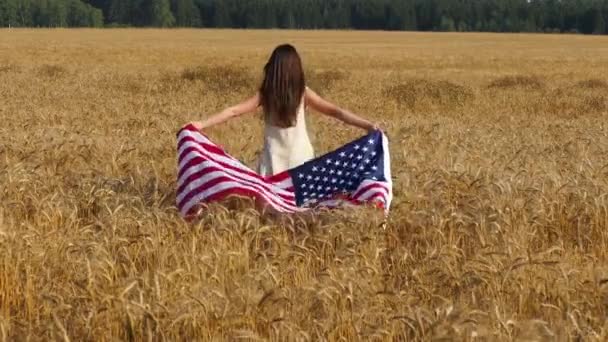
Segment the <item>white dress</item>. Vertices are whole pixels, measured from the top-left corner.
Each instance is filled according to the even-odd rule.
[[[271,176],[282,172],[300,165],[314,158],[314,151],[308,135],[305,119],[305,109],[304,100],[302,100],[298,108],[296,122],[295,126],[285,128],[275,126],[266,120],[264,132],[264,147],[259,160],[258,167],[258,173],[263,176]]]

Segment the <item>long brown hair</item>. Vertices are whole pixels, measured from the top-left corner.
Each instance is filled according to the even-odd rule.
[[[291,45],[287,44],[283,44],[275,48],[267,63],[264,68],[264,78],[260,88],[261,100],[261,104],[264,109],[267,120],[270,119],[272,124],[283,127],[290,127],[295,125],[297,117],[297,111],[303,96],[305,89],[305,79],[301,59],[295,48]]]

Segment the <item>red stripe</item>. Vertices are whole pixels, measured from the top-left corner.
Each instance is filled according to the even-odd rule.
[[[259,181],[262,185],[251,180],[247,180],[238,175],[234,175],[227,173],[226,174],[230,176],[234,177],[245,182],[262,186],[268,191],[274,193],[278,196],[291,200],[294,199],[295,195],[288,194],[284,194],[281,192],[289,192],[293,193],[293,190],[291,191],[287,189],[280,188],[281,190],[280,192],[272,189],[271,185],[267,183],[259,176],[250,172],[243,171],[238,168],[225,163],[209,159],[203,157],[197,156],[187,162],[178,173],[178,179],[182,178],[182,177],[187,170],[203,162],[208,161],[219,165],[219,171],[223,171],[227,169],[235,172],[242,175],[248,175]]]
[[[382,202],[385,202],[386,200],[385,195],[382,193],[376,193],[369,198],[363,201],[364,200],[356,200],[361,203],[366,202],[372,202],[376,199],[380,198]]]
[[[370,183],[364,187],[360,189],[355,193],[354,193],[352,197],[355,198],[356,198],[362,195],[369,190],[373,188],[381,188],[387,191],[388,193],[388,189],[381,183],[377,182],[372,182],[374,183]]]
[[[185,142],[192,142],[197,144],[203,148],[203,150],[225,157],[229,158],[238,162],[238,160],[228,154],[221,148],[215,145],[210,144],[202,142],[193,137],[186,136],[181,139],[178,145],[178,151],[182,147]],[[273,183],[279,183],[284,181],[291,177],[288,171],[285,171],[278,174],[267,177],[263,177],[258,174],[254,174],[258,177],[268,182]],[[178,158],[181,160],[184,153]]]
[[[294,194],[289,195],[277,192],[272,189],[269,185],[264,183],[262,184],[257,183],[251,180],[248,180],[240,176],[226,173],[226,177],[232,177],[236,181],[242,182],[248,185],[259,187],[275,195],[284,199],[293,201],[295,198]],[[178,187],[177,193],[179,194],[191,183],[195,181],[200,178],[206,174],[217,171],[225,172],[224,168],[213,166],[206,166],[205,168],[188,176],[184,181],[182,185]]]
[[[229,155],[221,148],[216,145],[203,142],[193,137],[188,136],[181,138],[177,148],[179,152],[179,149],[187,142],[192,142],[197,144],[204,148],[206,150],[212,153],[232,159],[234,159],[233,157]]]
[[[200,193],[217,185],[224,182],[235,182],[235,180],[225,176],[221,176],[208,182],[202,184],[196,188],[190,191],[178,204],[179,209],[183,208],[185,204]],[[263,194],[264,193],[257,192],[259,195],[267,197],[267,200],[270,201],[278,206],[288,210],[287,205],[295,206],[295,203],[292,201],[287,201],[280,198],[272,198],[271,196]],[[253,184],[248,186],[256,188]],[[236,186],[231,187],[236,189]],[[247,191],[253,191],[252,189]],[[206,199],[202,199],[206,201]]]
[[[187,215],[191,214],[193,210],[201,206],[205,202],[210,202],[220,200],[225,197],[232,195],[243,196],[250,197],[267,204],[274,208],[276,210],[289,213],[296,211],[289,208],[285,208],[278,206],[270,201],[265,197],[259,193],[250,189],[239,187],[233,187],[228,189],[223,190],[216,193],[207,197],[204,201],[202,200],[197,204],[193,205],[186,214]],[[184,207],[179,207],[180,211],[182,211]],[[281,209],[276,209],[278,207]]]
[[[258,193],[254,191],[248,189],[238,188],[231,188],[218,192],[213,195],[209,196],[206,200],[207,202],[220,201],[230,196],[238,196],[249,197],[266,204],[270,205],[266,199]],[[187,220],[191,220],[193,217],[194,211],[199,209],[201,205],[195,205],[187,212],[185,216]],[[292,210],[288,210],[288,212],[293,212]]]
[[[373,201],[377,196],[373,196],[370,200],[363,201],[357,200],[350,198],[335,198],[331,200],[327,200],[319,203],[318,205],[313,207],[319,208],[318,207],[334,209],[339,207],[339,205],[330,205],[327,203],[328,201],[337,200],[349,203],[353,205],[361,206],[362,205],[371,204],[376,207],[378,208],[382,208],[384,207],[384,203],[375,201]],[[378,195],[377,197],[381,197],[383,196]]]
[[[273,183],[279,183],[284,181],[290,178],[291,177],[289,173],[290,172],[285,171],[278,174],[267,177],[266,178],[267,181]]]
[[[241,173],[246,174],[259,180],[265,183],[265,179],[258,174],[250,170],[247,170],[244,165],[243,168],[240,168],[218,160],[213,158],[212,156],[208,156],[205,152],[205,150],[203,150],[198,147],[187,147],[183,152],[179,159],[180,164],[186,155],[192,152],[197,152],[204,156],[197,156],[188,161],[178,172],[178,178],[181,178],[186,169],[190,168],[194,164],[198,164],[201,160],[206,161],[211,161],[216,163],[227,169],[233,170]]]
[[[185,126],[177,133],[178,137],[182,132],[187,131],[188,131],[199,134],[203,136],[208,139],[207,135],[201,131],[197,129],[196,128],[193,124],[189,124]]]

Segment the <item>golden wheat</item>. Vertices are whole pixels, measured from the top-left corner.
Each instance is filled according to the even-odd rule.
[[[0,323],[0,340],[175,340],[250,339],[291,340],[607,340],[608,333],[608,86],[607,38],[560,35],[444,34],[416,33],[189,30],[1,30],[0,35]],[[390,138],[396,198],[386,229],[380,228],[381,220],[367,210],[277,218],[262,216],[242,201],[213,206],[194,226],[181,221],[174,206],[176,169],[175,134],[180,126],[252,94],[260,78],[263,63],[276,43],[293,42],[302,53],[310,85],[332,100],[383,124]],[[261,146],[261,119],[259,114],[209,130],[210,136],[252,167]],[[311,136],[318,152],[329,151],[362,133],[309,113]]]

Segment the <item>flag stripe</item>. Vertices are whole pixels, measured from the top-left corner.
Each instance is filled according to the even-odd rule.
[[[188,193],[178,205],[183,215],[186,215],[190,210],[194,206],[201,201],[207,201],[208,197],[213,195],[222,191],[232,191],[237,195],[239,191],[243,191],[247,194],[255,194],[255,198],[262,199],[274,209],[283,212],[292,212],[297,211],[297,207],[293,206],[282,205],[276,202],[276,200],[271,198],[264,193],[259,191],[254,187],[240,183],[236,181],[232,181],[228,179],[223,179],[212,186],[205,184],[199,186]]]
[[[261,186],[263,188],[267,191],[277,192],[275,193],[286,200],[295,200],[293,193],[262,181],[254,177],[252,177],[247,173],[243,173],[238,170],[226,165],[225,164],[207,160],[195,154],[194,156],[185,163],[184,168],[185,171],[178,181],[178,193],[182,192],[187,185],[198,177],[204,175],[204,171],[223,171],[232,176],[248,184]]]
[[[268,182],[262,177],[252,171],[240,163],[230,159],[208,153],[201,147],[191,143],[187,143],[182,146],[180,156],[181,156],[178,175],[178,179],[182,179],[191,167],[203,161],[208,160],[217,164],[233,174],[238,173],[244,177],[245,176],[250,180],[259,184],[264,184],[270,186],[277,186]],[[284,186],[292,186],[292,184],[288,184],[285,180],[280,183],[283,185],[275,187],[277,191],[285,195],[293,195],[292,191],[281,187]],[[179,182],[177,186],[182,186]]]
[[[220,171],[213,171],[202,176],[191,182],[185,190],[177,196],[178,207],[179,206],[183,205],[193,197],[195,197],[198,192],[203,192],[221,183],[223,183],[239,185],[248,189],[253,189],[259,192],[263,196],[267,198],[270,203],[275,204],[278,208],[282,208],[290,210],[295,209],[295,202],[286,200],[283,199],[257,185],[245,184],[230,176],[228,176],[224,173]]]
[[[287,193],[283,194],[267,184],[257,182],[249,178],[245,175],[227,171],[209,161],[204,161],[199,164],[192,166],[184,176],[183,182],[177,191],[182,194],[186,187],[202,177],[206,174],[214,172],[225,172],[227,176],[234,180],[242,181],[245,184],[257,187],[261,190],[276,195],[282,199],[282,200],[294,202],[296,198],[291,194]]]

